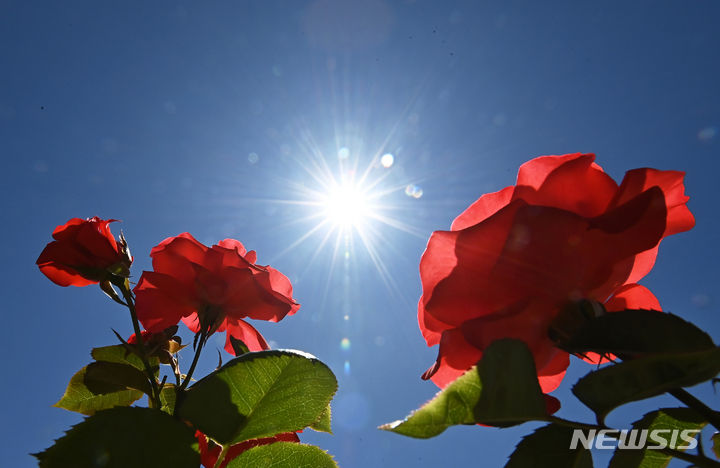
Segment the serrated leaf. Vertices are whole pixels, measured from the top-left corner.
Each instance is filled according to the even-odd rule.
[[[591,351],[601,354],[630,355],[636,356],[642,354],[688,352],[708,350],[716,347],[709,335],[691,323],[673,314],[649,310],[625,310],[611,313],[590,319],[579,331],[562,344],[563,349],[571,353],[585,353]]]
[[[525,468],[529,467],[538,468],[592,468],[593,464],[590,451],[579,444],[575,450],[570,448],[574,428],[553,424],[549,424],[538,429],[525,437],[518,445],[506,464],[504,468]]]
[[[112,408],[99,412],[73,427],[51,447],[41,453],[33,455],[39,459],[39,468],[96,468],[101,466],[105,468],[155,468],[160,467],[187,468],[198,468],[200,461],[194,431],[178,420],[159,411],[146,408]]]
[[[483,357],[478,366],[472,368],[441,391],[430,401],[412,413],[404,420],[383,425],[379,428],[412,437],[425,438],[436,436],[452,425],[483,423],[498,426],[508,426],[535,419],[543,420],[546,416],[546,407],[544,398],[537,379],[533,357],[524,342],[518,340],[504,339],[493,342],[485,351]]]
[[[93,375],[87,376],[88,367],[84,367],[72,377],[63,396],[54,406],[88,415],[91,415],[98,411],[118,406],[128,406],[142,397],[143,392],[100,379],[93,379]]]
[[[686,353],[654,355],[627,361],[602,368],[586,375],[577,382],[572,391],[581,401],[596,413],[597,419],[601,423],[609,412],[622,404],[659,395],[671,389],[691,386],[709,380],[720,372],[720,348],[714,348],[710,350]]]
[[[309,426],[312,429],[319,432],[324,432],[332,434],[331,425],[331,417],[332,411],[331,406],[330,403],[315,422]]]
[[[174,413],[176,401],[177,394],[175,385],[166,383],[163,387],[160,393],[161,410],[167,413],[172,415]]]
[[[219,369],[191,386],[184,396],[181,406],[176,410],[180,417],[189,421],[201,431],[222,444],[236,443],[246,440],[272,436],[279,433],[299,431],[316,422],[328,405],[337,388],[337,382],[331,370],[319,360],[299,352],[283,350],[271,350],[245,354],[232,360]]]
[[[649,449],[648,446],[657,445],[659,441],[648,440],[646,435],[643,443],[643,432],[625,434],[623,444],[618,446],[608,468],[665,468],[670,462],[672,457],[657,449]],[[684,431],[682,430],[699,431],[707,424],[701,416],[691,409],[687,408],[666,408],[648,413],[632,425],[633,429],[650,431],[659,429]],[[670,448],[678,450],[686,450],[693,447],[698,443],[694,440],[698,432],[685,434],[679,433],[677,438],[674,442],[670,434],[656,432],[655,437],[663,440]],[[629,448],[629,446],[639,446],[643,448]],[[691,442],[690,437],[695,443]]]
[[[289,442],[277,442],[272,444],[255,447],[244,452],[228,463],[227,468],[246,468],[250,467],[257,468],[337,468],[337,465],[328,453],[315,446]]]

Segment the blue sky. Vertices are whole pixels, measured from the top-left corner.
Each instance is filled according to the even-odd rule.
[[[257,326],[277,347],[307,350],[332,366],[341,384],[334,405],[334,436],[307,432],[302,439],[331,451],[342,467],[478,465],[501,466],[529,425],[507,430],[456,426],[435,439],[419,441],[376,430],[377,425],[402,417],[436,393],[436,387],[418,377],[435,360],[436,350],[427,348],[416,325],[416,303],[421,293],[417,265],[431,231],[448,228],[452,219],[481,194],[512,184],[519,164],[537,155],[595,151],[599,163],[619,181],[627,169],[646,166],[687,171],[686,188],[698,226],[664,241],[654,270],[644,281],[666,308],[704,327],[718,340],[717,174],[720,169],[720,62],[720,4],[713,1],[675,2],[453,2],[368,0],[363,2],[319,1],[214,2],[203,6],[170,2],[0,2],[0,145],[4,224],[0,246],[5,323],[1,398],[4,404],[0,466],[34,466],[29,452],[42,450],[81,417],[53,407],[73,373],[88,362],[90,348],[115,342],[110,327],[131,334],[126,313],[94,288],[57,288],[39,273],[34,263],[55,226],[72,217],[118,218],[135,256],[134,275],[150,267],[148,251],[166,237],[189,231],[207,245],[232,236],[258,252],[259,263],[272,265],[291,278],[301,310],[280,323]],[[322,221],[321,208],[307,204],[329,181],[353,170],[374,184],[375,203],[387,222],[367,221],[363,232],[337,238]],[[576,362],[557,395],[563,402],[562,417],[591,420],[569,392],[570,385],[589,368]],[[649,407],[638,404],[611,415],[609,422],[623,428]],[[214,350],[200,364],[201,375],[215,368]],[[395,162],[386,169],[373,158],[392,153]],[[705,386],[697,394],[718,401]]]

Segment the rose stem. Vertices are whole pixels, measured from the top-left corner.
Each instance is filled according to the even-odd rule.
[[[206,341],[208,335],[207,335],[206,331],[202,331],[195,353],[193,360],[184,380],[178,390],[181,391],[185,389],[189,383],[196,366],[203,347]]]
[[[720,413],[719,413],[706,405],[694,396],[682,388],[679,388],[668,391],[668,393],[673,396],[688,407],[694,410],[704,417],[711,424],[716,428],[720,430]]]
[[[119,286],[131,315],[134,331],[140,351],[140,357],[151,385],[151,392],[152,394],[150,399],[152,406],[159,408],[161,405],[159,392],[156,379],[147,358],[144,342],[137,317],[134,301],[129,286],[128,281],[126,278],[125,281]]]

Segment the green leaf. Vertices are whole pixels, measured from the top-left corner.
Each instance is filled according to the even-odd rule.
[[[244,452],[235,458],[228,464],[226,468],[245,468],[249,467],[258,468],[337,468],[337,465],[329,454],[315,446],[289,442],[278,442],[255,447]]]
[[[94,468],[102,466],[104,468],[152,468],[163,467],[184,468],[198,468],[200,461],[194,431],[180,421],[159,411],[146,408],[122,407],[98,412],[72,428],[51,447],[41,453],[33,455],[39,459],[39,468]]]
[[[337,382],[331,370],[319,360],[295,351],[270,350],[245,354],[236,358],[190,387],[177,411],[180,417],[189,421],[200,430],[223,445],[253,439],[272,436],[279,433],[299,431],[316,422],[327,407],[337,388]]]
[[[131,352],[123,345],[114,345],[91,349],[91,356],[97,361],[101,361],[130,364],[132,366],[144,372],[145,369],[141,359],[135,354]],[[157,375],[159,369],[159,361],[157,357],[149,357],[148,360],[150,365]]]
[[[118,406],[128,406],[143,396],[143,392],[103,379],[101,374],[87,371],[92,368],[88,366],[78,371],[71,379],[63,396],[54,406],[92,416],[97,411]]]
[[[175,409],[176,399],[177,394],[175,385],[166,383],[163,387],[160,393],[161,410],[167,413],[172,415]]]
[[[546,418],[546,405],[537,379],[533,357],[524,342],[518,340],[504,339],[493,342],[485,351],[482,359],[477,366],[472,368],[441,391],[431,400],[402,421],[398,421],[380,426],[381,429],[416,438],[430,438],[442,433],[446,428],[453,425],[481,423],[498,426],[508,426],[535,419],[542,420]]]
[[[712,450],[716,457],[716,458],[720,459],[720,432],[715,432],[711,438],[712,442]]]
[[[593,464],[590,451],[579,444],[576,449],[570,449],[574,428],[553,424],[549,424],[538,429],[525,437],[518,445],[506,464],[504,468],[524,468],[528,467],[539,468],[592,468]]]
[[[626,310],[610,313],[591,319],[578,331],[566,341],[562,343],[562,348],[571,353],[584,353],[589,351],[622,355],[633,355],[655,353],[671,353],[700,351],[712,349],[715,345],[709,335],[691,323],[673,314],[649,310]]]
[[[649,446],[657,446],[660,441],[650,439],[646,432],[645,443],[641,443],[643,439],[643,432],[625,434],[623,444],[618,446],[608,468],[665,468],[673,458],[658,449],[650,449]],[[707,424],[701,416],[689,408],[667,408],[648,413],[633,424],[633,429],[641,430],[645,429],[650,430],[665,429],[683,431],[699,431]],[[679,433],[677,439],[673,441],[670,433],[656,433],[655,438],[662,439],[670,449],[685,450],[693,447],[697,444],[696,440],[697,432]],[[643,446],[643,448],[627,448],[633,445]]]
[[[332,434],[331,425],[331,416],[332,410],[330,404],[328,405],[317,420],[312,424],[309,427],[314,430],[320,432],[324,432]]]
[[[671,389],[691,386],[709,380],[720,372],[720,348],[714,348],[710,350],[678,354],[669,354],[655,355],[627,361],[602,368],[588,374],[577,382],[572,391],[581,401],[595,412],[600,424],[609,412],[622,404],[659,395]]]
[[[146,375],[141,371],[131,365],[113,362],[99,361],[90,364],[86,366],[85,381],[86,386],[92,391],[94,386],[97,382],[111,383],[142,391],[147,394],[151,394],[151,387]]]
[[[251,351],[248,346],[241,340],[232,336],[229,336],[230,342],[236,356],[240,356]]]
[[[533,355],[524,342],[518,340],[504,339],[494,342],[486,349],[478,367],[483,389],[478,403],[475,408],[475,417],[477,422],[498,426],[506,426],[515,425],[533,419],[543,419],[547,416],[545,400],[537,378]]]

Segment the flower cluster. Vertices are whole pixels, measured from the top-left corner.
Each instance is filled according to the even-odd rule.
[[[338,384],[331,370],[311,356],[287,350],[270,351],[266,340],[246,319],[276,322],[299,310],[289,279],[271,266],[256,264],[256,252],[247,250],[238,240],[226,239],[208,248],[187,233],[166,239],[151,250],[153,271],[144,271],[134,289],[130,282],[131,255],[123,234],[116,240],[109,227],[111,221],[94,217],[86,220],[73,218],[53,231],[54,240],[45,247],[36,263],[43,274],[60,286],[98,284],[109,297],[129,310],[135,332],[126,340],[115,331],[121,344],[93,349],[93,361],[74,375],[57,406],[90,416],[73,430],[82,436],[70,435],[39,455],[40,466],[95,466],[96,458],[86,459],[84,447],[94,447],[89,453],[104,453],[111,444],[114,454],[107,455],[125,466],[185,466],[226,467],[233,459],[253,449],[268,451],[293,466],[309,457],[325,466],[334,463],[327,453],[310,445],[299,444],[297,433],[309,426],[330,432],[328,406]],[[217,332],[227,332],[226,351],[239,357],[189,386],[207,338]],[[178,353],[185,347],[177,333],[182,320],[195,335],[193,346],[195,354],[188,369],[181,372]],[[149,408],[126,408],[144,395],[148,396]],[[246,375],[275,375],[273,379],[246,379]],[[172,373],[163,376],[158,364],[170,365]],[[285,395],[272,401],[263,400],[263,394]],[[124,447],[114,441],[118,438],[133,446]],[[260,401],[263,411],[247,404]],[[106,431],[116,425],[130,430]]]
[[[154,271],[144,271],[134,291],[138,318],[148,332],[159,333],[178,324],[181,320],[194,332],[209,335],[215,332],[227,331],[226,350],[235,355],[231,337],[241,341],[251,352],[269,349],[267,342],[257,330],[243,319],[248,318],[276,322],[288,315],[294,314],[300,307],[292,297],[292,286],[288,278],[274,268],[256,264],[256,253],[245,249],[238,240],[226,239],[211,247],[206,247],[186,232],[165,240],[151,250]],[[62,286],[83,286],[103,282],[112,274],[127,278],[132,260],[124,236],[116,241],[108,224],[114,221],[94,217],[86,220],[75,218],[56,228],[52,236],[56,239],[46,246],[37,261],[40,270],[52,281]]]

